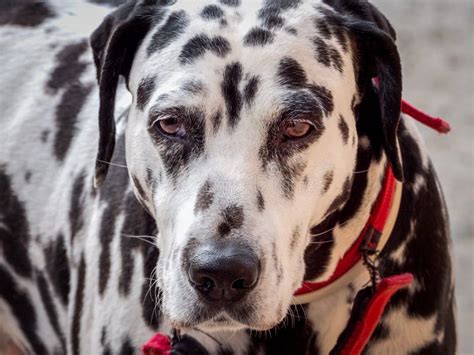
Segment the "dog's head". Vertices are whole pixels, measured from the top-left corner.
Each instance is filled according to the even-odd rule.
[[[285,317],[294,292],[305,278],[304,253],[310,241],[310,229],[346,202],[357,157],[358,136],[357,121],[361,107],[372,105],[370,123],[397,177],[402,178],[396,136],[400,110],[401,88],[400,64],[392,30],[386,19],[373,6],[362,0],[292,1],[221,0],[217,2],[201,1],[162,1],[143,0],[129,2],[110,14],[94,33],[91,40],[100,83],[100,139],[95,183],[103,181],[113,152],[115,131],[113,112],[115,93],[119,75],[124,75],[133,98],[126,131],[127,164],[137,197],[158,223],[160,256],[157,275],[163,295],[163,311],[176,326],[227,329],[241,328],[270,329]],[[371,84],[374,77],[381,79],[377,89]]]

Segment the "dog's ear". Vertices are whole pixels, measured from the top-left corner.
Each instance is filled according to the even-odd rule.
[[[99,85],[100,102],[99,117],[99,141],[97,157],[95,168],[95,186],[99,186],[106,178],[108,167],[112,157],[115,144],[115,121],[114,117],[115,99],[119,76],[121,75],[128,79],[131,68],[136,51],[141,42],[151,27],[155,5],[156,1],[144,0],[129,1],[107,16],[102,23],[92,34],[90,40],[97,72],[97,77]]]
[[[326,14],[332,22],[344,27],[354,43],[353,47],[358,89],[360,97],[360,103],[357,111],[360,118],[368,120],[368,132],[375,143],[380,142],[386,154],[395,176],[399,181],[403,181],[403,171],[400,154],[397,135],[400,116],[402,92],[402,75],[400,58],[395,41],[396,35],[394,29],[386,18],[376,7],[364,0],[325,0],[326,3],[334,8],[336,12],[327,11]],[[373,82],[373,78],[377,78],[377,86]],[[383,136],[379,137],[382,130]]]

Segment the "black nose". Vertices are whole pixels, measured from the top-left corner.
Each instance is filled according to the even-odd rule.
[[[257,256],[249,247],[245,247],[234,242],[227,241],[220,243],[213,242],[199,246],[192,255],[189,261],[188,277],[191,284],[208,302],[235,302],[240,300],[256,286],[260,271],[259,262]]]

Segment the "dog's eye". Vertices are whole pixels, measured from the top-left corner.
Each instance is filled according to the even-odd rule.
[[[155,123],[158,127],[158,128],[163,134],[171,136],[183,137],[187,134],[186,133],[184,126],[181,121],[174,117],[164,118]]]
[[[303,138],[310,134],[312,132],[313,128],[313,127],[310,123],[302,121],[292,121],[284,125],[284,135],[290,139],[298,139]]]

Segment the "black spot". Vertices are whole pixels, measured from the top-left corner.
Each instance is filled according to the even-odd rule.
[[[131,355],[135,354],[135,348],[132,346],[131,341],[130,339],[126,338],[127,339],[123,340],[122,345],[119,352],[119,355]]]
[[[290,34],[296,36],[298,35],[298,33],[296,29],[296,28],[289,26],[287,27],[285,27],[285,31]]]
[[[236,7],[240,5],[240,0],[219,0],[221,4],[222,4],[232,7]]]
[[[280,84],[281,84],[291,89],[298,89],[306,87],[306,74],[302,66],[294,59],[289,57],[286,57],[281,60],[279,64],[278,75]]]
[[[261,28],[255,27],[254,27],[245,35],[244,40],[244,44],[248,46],[264,46],[264,45],[272,43],[274,39],[274,37],[273,33],[267,30]]]
[[[253,76],[247,83],[244,89],[244,99],[247,105],[251,106],[258,90],[259,81],[259,77],[257,76]]]
[[[55,14],[46,2],[34,1],[6,0],[2,0],[0,3],[0,25],[14,25],[26,27],[35,27],[40,25],[46,20],[55,16]]]
[[[137,92],[136,104],[138,109],[143,110],[148,103],[152,95],[155,88],[155,84],[156,78],[155,76],[150,76],[152,77],[147,77],[142,79],[138,87]]]
[[[86,265],[84,255],[81,255],[78,271],[78,277],[76,286],[75,299],[72,322],[71,331],[71,343],[72,351],[73,355],[79,355],[81,352],[80,348],[81,330],[81,322],[82,312],[84,300],[85,278],[86,274]]]
[[[221,85],[222,94],[223,94],[226,105],[227,110],[227,114],[230,126],[233,127],[237,124],[242,107],[242,96],[239,90],[239,85],[242,79],[242,67],[240,63],[234,63],[227,65],[225,68],[223,81]]]
[[[0,298],[9,306],[14,318],[18,323],[20,328],[31,346],[34,353],[37,354],[47,354],[47,350],[36,332],[37,326],[37,315],[32,303],[30,297],[25,290],[20,288],[12,275],[5,269],[3,265],[0,265]]]
[[[206,51],[210,51],[219,57],[223,58],[230,52],[231,48],[230,43],[226,39],[221,36],[215,36],[211,38],[205,34],[200,34],[190,39],[184,46],[179,56],[180,64],[189,64],[193,63],[196,59],[204,55]]]
[[[204,185],[201,188],[198,193],[195,206],[195,212],[204,211],[210,207],[212,203],[214,198],[214,194],[211,190],[211,183],[207,180]]]
[[[65,354],[66,350],[66,345],[64,335],[62,331],[62,327],[59,322],[57,311],[53,300],[46,280],[42,274],[38,272],[37,279],[38,289],[49,321],[57,336],[61,344],[62,350]]]
[[[338,127],[341,133],[342,139],[345,145],[346,144],[347,144],[349,136],[349,129],[347,124],[343,116],[341,115],[340,114],[339,120]]]
[[[3,259],[13,268],[15,272],[24,277],[31,277],[32,271],[32,265],[29,256],[30,231],[25,209],[23,204],[15,193],[12,188],[10,177],[6,174],[2,165],[0,165],[0,244],[3,250]]]
[[[70,286],[70,276],[69,261],[65,244],[65,237],[60,233],[44,250],[46,264],[46,268],[50,280],[55,292],[59,297],[59,299],[64,306],[68,305]]]
[[[29,183],[32,175],[32,172],[29,170],[27,170],[24,175],[25,182],[28,183]]]
[[[265,201],[262,193],[261,190],[258,190],[257,193],[257,203],[258,209],[259,211],[263,211],[265,208]]]
[[[184,9],[176,12],[171,13],[166,22],[154,33],[150,42],[148,46],[147,51],[148,56],[159,50],[163,49],[169,45],[181,35],[189,24],[189,19]]]
[[[313,38],[313,42],[315,49],[315,57],[317,61],[327,67],[331,66],[338,71],[342,73],[343,69],[343,61],[342,57],[335,47],[327,44],[324,40],[319,37]]]
[[[48,140],[50,132],[50,130],[46,129],[48,130],[43,130],[41,133],[40,140],[41,138],[41,142],[46,143]]]
[[[243,208],[240,206],[235,205],[231,205],[223,210],[221,213],[223,221],[218,227],[218,231],[220,236],[224,236],[231,232],[232,229],[238,229],[242,227],[244,221],[244,217]]]
[[[318,19],[314,22],[316,23],[316,28],[318,32],[323,38],[327,40],[331,39],[332,35],[332,33],[328,23],[322,19]]]
[[[335,172],[331,170],[331,171],[326,172],[323,179],[324,179],[323,186],[322,194],[326,193],[329,189],[333,181],[334,173]]]
[[[205,18],[206,19],[216,19],[220,18],[224,16],[224,12],[219,6],[215,5],[209,5],[205,6],[201,13],[201,17]]]
[[[55,111],[57,129],[54,141],[54,152],[59,161],[65,158],[76,132],[76,127],[77,117],[80,112],[82,107],[93,88],[93,84],[85,84],[80,81],[80,77],[89,64],[87,61],[80,61],[79,57],[85,53],[89,45],[85,39],[80,42],[66,46],[57,54],[56,59],[57,64],[52,73],[50,78],[47,83],[47,87],[53,94],[57,93],[59,89],[64,89],[59,103]]]
[[[213,130],[215,134],[219,128],[222,121],[222,112],[223,111],[219,110],[212,116],[211,120],[213,125]]]
[[[320,223],[318,226],[312,228],[310,232],[312,237],[308,246],[305,251],[304,258],[306,267],[304,280],[313,280],[320,276],[325,272],[330,260],[331,255],[334,244],[334,238],[331,232],[326,232],[332,230],[327,227],[333,224],[332,217]]]
[[[293,230],[291,237],[290,244],[290,250],[294,250],[295,246],[296,246],[298,241],[300,237],[300,231],[299,226],[296,226]]]
[[[84,184],[86,177],[86,172],[82,172],[75,178],[72,189],[70,209],[69,210],[69,216],[71,232],[71,243],[74,241],[75,237],[79,231],[83,226],[84,222],[83,210],[84,206]]]

